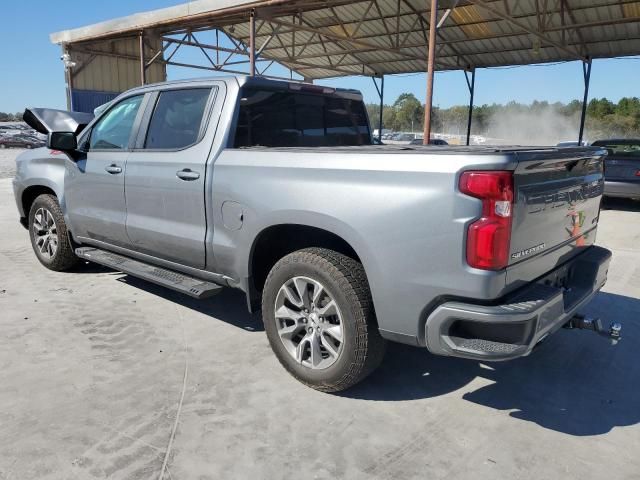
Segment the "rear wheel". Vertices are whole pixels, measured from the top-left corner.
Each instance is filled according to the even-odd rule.
[[[61,271],[69,269],[76,265],[79,260],[75,255],[69,239],[67,229],[61,209],[55,196],[48,194],[42,194],[35,199],[30,209],[29,216],[29,229],[32,246],[37,258],[46,268],[56,271]]]
[[[362,380],[380,364],[384,355],[385,343],[378,331],[370,293],[364,270],[361,264],[350,258],[334,251],[318,248],[309,248],[292,253],[279,260],[269,274],[263,291],[262,310],[265,329],[272,349],[283,366],[299,381],[320,391],[335,392],[347,389]]]

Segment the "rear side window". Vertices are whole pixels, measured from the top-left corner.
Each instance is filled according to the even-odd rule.
[[[276,91],[254,88],[243,88],[240,98],[239,116],[235,134],[234,147],[238,148],[255,146],[278,147],[298,147],[370,145],[371,141],[368,123],[363,102],[334,96],[284,91]]]
[[[171,90],[161,92],[157,100],[148,129],[144,149],[178,149],[187,147],[197,142],[206,106],[211,90],[210,88],[193,88],[195,89]]]

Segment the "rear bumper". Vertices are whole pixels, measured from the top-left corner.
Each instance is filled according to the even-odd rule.
[[[636,182],[627,182],[609,181],[605,181],[604,195],[609,197],[630,198],[640,199],[640,181]]]
[[[583,253],[526,287],[508,296],[498,305],[481,305],[459,302],[447,302],[437,307],[427,318],[425,332],[427,347],[434,354],[485,360],[508,360],[529,354],[540,341],[561,327],[582,307],[590,301],[605,283],[612,252],[600,247],[592,246]]]

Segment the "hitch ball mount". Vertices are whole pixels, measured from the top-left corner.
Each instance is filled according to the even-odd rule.
[[[608,330],[603,328],[601,319],[597,318],[586,317],[582,315],[574,315],[564,326],[564,328],[571,329],[577,329],[590,330],[600,335],[610,339],[612,345],[616,345],[621,338],[622,325],[618,322],[612,322]]]

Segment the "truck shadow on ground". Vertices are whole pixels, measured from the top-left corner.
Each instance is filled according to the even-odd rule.
[[[199,300],[132,276],[125,275],[117,279],[119,281],[195,311],[210,316],[246,331],[255,332],[261,332],[265,330],[259,313],[251,315],[247,309],[246,297],[240,290],[229,288],[224,288],[221,293],[209,299]]]
[[[509,411],[512,417],[535,423],[545,428],[576,436],[607,434],[613,427],[633,425],[640,422],[640,367],[636,355],[640,332],[636,317],[640,309],[640,300],[601,292],[588,309],[591,314],[600,315],[606,325],[614,319],[623,323],[623,340],[613,348],[608,341],[590,332],[560,330],[528,357],[508,362],[485,363],[434,356],[422,349],[390,344],[382,367],[363,383],[343,393],[344,397],[376,401],[401,401],[438,397],[461,389],[464,400],[495,409]]]
[[[389,343],[384,363],[377,371],[362,383],[339,395],[345,398],[385,402],[435,398],[462,390],[462,399],[486,407],[510,412],[511,417],[535,423],[544,428],[576,436],[584,436],[605,434],[615,427],[640,424],[640,364],[635,353],[640,339],[640,326],[636,320],[640,307],[639,299],[601,292],[585,310],[594,316],[601,316],[605,325],[614,320],[623,323],[623,339],[613,348],[607,340],[590,332],[560,330],[529,356],[509,362],[486,363],[431,355],[424,349]],[[200,301],[125,274],[117,280],[250,332],[264,330],[260,314],[251,315],[247,312],[244,293],[228,288],[211,300]]]
[[[602,202],[602,209],[607,210],[615,210],[631,212],[640,212],[640,201],[636,200],[620,198],[604,198]]]
[[[116,275],[122,274],[110,268],[96,263],[85,261],[81,261],[69,271],[69,273],[78,274],[95,274],[106,273]]]

